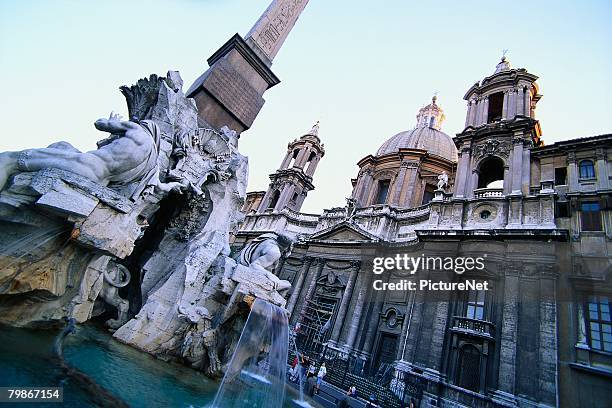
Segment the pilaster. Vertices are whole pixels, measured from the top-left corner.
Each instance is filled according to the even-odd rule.
[[[516,406],[515,390],[516,376],[517,331],[518,321],[519,279],[520,265],[511,264],[507,264],[506,268],[504,284],[504,297],[503,314],[501,320],[501,331],[499,349],[500,354],[498,376],[498,390],[496,390],[494,398]]]

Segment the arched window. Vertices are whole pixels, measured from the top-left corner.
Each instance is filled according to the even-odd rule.
[[[472,345],[465,345],[460,351],[459,358],[459,362],[457,370],[457,385],[463,388],[478,392],[480,385],[480,354],[477,348]]]
[[[269,204],[268,207],[268,209],[274,209],[276,205],[278,202],[280,195],[280,191],[278,190],[276,190],[273,194]]]
[[[391,180],[388,179],[384,180],[379,180],[378,183],[378,188],[375,205],[376,204],[384,204],[386,203],[390,185],[390,181]]]
[[[496,157],[492,157],[482,162],[479,168],[478,188],[495,188],[503,185],[504,173],[504,164],[502,160]],[[495,182],[499,183],[491,184]]]
[[[582,160],[579,164],[579,174],[581,179],[594,179],[595,177],[595,173],[594,164],[592,160]]]

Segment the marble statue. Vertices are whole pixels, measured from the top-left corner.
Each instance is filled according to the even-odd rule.
[[[107,304],[117,309],[117,318],[108,320],[106,323],[107,327],[114,330],[120,327],[128,321],[129,301],[124,299],[119,296],[119,289],[128,285],[131,279],[131,275],[128,269],[124,266],[110,261],[103,273],[104,281],[99,297],[102,300]]]
[[[267,233],[259,236],[248,243],[242,250],[239,255],[239,263],[249,267],[265,271],[265,275],[269,277],[269,279],[275,283],[275,289],[280,293],[286,292],[291,286],[290,282],[285,280],[281,280],[272,273],[275,265],[283,255],[286,257],[290,253],[293,242],[292,239],[284,235],[276,233]]]
[[[254,300],[258,298],[283,308],[287,302],[283,295],[291,285],[273,274],[274,265],[291,250],[292,240],[281,234],[266,234],[249,243],[236,260],[230,254],[230,232],[245,218],[240,210],[245,202],[249,159],[238,152],[238,133],[225,126],[217,130],[198,120],[198,111],[194,100],[184,95],[179,72],[169,71],[166,77],[152,75],[120,88],[127,100],[130,122],[114,114],[94,122],[97,129],[111,134],[99,142],[97,150],[83,153],[63,141],[46,148],[0,153],[0,225],[13,230],[3,232],[1,243],[9,249],[0,252],[0,261],[9,266],[0,271],[0,323],[18,326],[41,326],[72,318],[79,323],[103,316],[105,312],[117,311],[117,318],[105,322],[117,340],[164,359],[182,362],[215,377],[221,376],[233,352]],[[135,252],[138,243],[148,244],[142,239],[150,230],[156,247]],[[165,201],[172,204],[174,211],[160,211]]]
[[[346,212],[346,220],[350,221],[353,217],[354,216],[357,209],[357,199],[352,197],[347,197],[346,199],[346,203],[347,203],[345,208]]]
[[[449,181],[448,174],[444,171],[438,176],[437,189],[440,190],[445,190],[446,187],[448,187],[448,179]]]
[[[157,124],[152,120],[132,121],[125,121],[118,115],[111,113],[109,117],[97,120],[94,125],[98,130],[110,133],[109,137],[98,142],[98,150],[81,152],[66,142],[56,143],[46,148],[28,149],[22,151],[0,153],[0,191],[4,188],[10,176],[19,172],[33,172],[48,168],[55,168],[78,174],[104,186],[111,184],[122,185],[141,181],[145,183],[150,182],[163,191],[181,191],[186,187],[178,181],[166,184],[159,181],[157,161],[160,147],[160,133]]]

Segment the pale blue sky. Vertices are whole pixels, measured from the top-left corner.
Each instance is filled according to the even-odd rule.
[[[439,102],[448,117],[442,129],[451,136],[462,130],[465,117],[464,92],[475,82],[492,73],[505,47],[513,67],[522,67],[539,76],[540,91],[544,95],[536,111],[546,143],[579,137],[612,132],[611,29],[612,6],[610,2],[516,1],[447,1],[427,2],[398,1],[311,0],[274,62],[273,70],[283,82],[265,94],[266,103],[252,129],[242,135],[239,149],[251,159],[249,190],[267,189],[268,175],[279,166],[288,142],[305,133],[316,120],[321,120],[320,135],[327,151],[315,175],[316,190],[310,193],[302,210],[310,213],[342,204],[351,191],[350,180],[357,173],[356,162],[396,133],[413,127],[418,108],[427,103],[435,90],[439,91]],[[93,121],[113,110],[126,114],[125,102],[117,87],[153,73],[164,74],[169,69],[180,70],[186,87],[207,68],[206,59],[234,33],[245,34],[267,6],[269,0],[96,1],[51,1],[5,0],[0,2],[0,76],[3,80],[3,94],[0,103],[1,132],[0,151],[43,146],[62,138],[85,150],[95,149],[95,141],[104,136],[93,128]]]

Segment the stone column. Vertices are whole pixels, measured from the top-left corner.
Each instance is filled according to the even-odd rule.
[[[374,303],[371,316],[368,319],[370,324],[365,324],[367,327],[366,336],[362,350],[372,356],[372,350],[375,338],[378,331],[380,316],[382,312],[385,298],[385,291],[372,291],[372,298]],[[383,279],[384,282],[389,282],[391,277],[391,273],[386,273]]]
[[[503,190],[503,194],[506,195],[510,194],[512,185],[512,181],[510,169],[508,165],[504,165],[504,173]]]
[[[303,168],[310,154],[311,150],[311,145],[307,142],[301,149],[294,163],[293,167]]]
[[[527,89],[525,97],[525,108],[526,116],[531,117],[533,117],[532,112],[532,93],[530,89]]]
[[[295,185],[287,183],[286,183],[283,188],[281,192],[278,200],[274,208],[274,211],[280,211],[284,209],[293,193],[295,189]]]
[[[568,192],[579,192],[578,171],[577,162],[575,152],[568,152],[567,156],[568,172]]]
[[[468,100],[467,105],[467,110],[465,124],[464,128],[467,128],[470,124],[471,126],[471,121],[470,121],[472,113],[472,101],[470,100]]]
[[[516,355],[519,297],[519,273],[520,265],[507,265],[505,276],[503,314],[501,320],[501,331],[499,347],[500,359],[498,374],[498,389],[496,393],[503,399],[512,401],[514,399],[516,376]]]
[[[457,170],[455,182],[455,190],[454,197],[459,198],[465,198],[466,180],[469,176],[468,172],[469,168],[469,164],[471,157],[471,151],[470,147],[465,143],[461,148],[460,153],[459,164]]]
[[[488,111],[489,101],[488,96],[484,98],[484,102],[483,106],[481,123],[479,124],[486,124],[488,121]]]
[[[475,115],[474,126],[478,126],[481,124],[482,116],[483,103],[483,99],[479,98],[477,98],[476,103],[476,110]]]
[[[524,105],[525,103],[524,86],[520,86],[518,90],[517,97],[517,107],[516,109],[517,115],[525,115],[525,109]]]
[[[476,125],[475,124],[475,120],[477,108],[476,101],[475,99],[471,99],[470,102],[471,110],[470,108],[469,124],[472,126]]]
[[[508,119],[510,120],[515,118],[516,114],[516,89],[510,89],[509,92],[508,101],[509,99],[508,108]]]
[[[466,197],[471,198],[474,196],[474,189],[476,189],[478,185],[479,174],[478,169],[472,169],[472,172],[470,182],[466,189]]]
[[[524,195],[528,195],[530,191],[531,179],[531,165],[530,154],[530,150],[528,147],[523,149],[522,156],[522,165],[521,186],[521,190]]]
[[[503,103],[502,116],[502,120],[507,120],[508,118],[508,111],[509,95],[509,91],[507,90],[505,91],[504,92]]]
[[[321,159],[321,155],[317,155],[312,161],[309,165],[306,172],[304,173],[309,176],[313,176],[314,173],[318,164]]]
[[[308,274],[309,269],[313,259],[312,257],[305,257],[303,263],[302,267],[298,273],[297,279],[293,285],[293,290],[289,300],[287,304],[287,309],[290,315],[291,315],[299,297],[305,278]]]
[[[365,304],[366,297],[369,284],[369,279],[372,274],[359,274],[360,276],[359,290],[355,306],[350,322],[349,331],[347,337],[346,343],[345,345],[347,349],[352,349],[354,345],[359,327]]]
[[[511,169],[512,171],[512,195],[521,195],[522,174],[523,162],[523,139],[519,136],[515,135],[512,140],[513,144],[513,152]]]
[[[292,158],[293,154],[293,150],[289,150],[286,155],[281,164],[279,168],[281,169],[285,169],[289,164]]]
[[[360,261],[351,261],[351,270],[349,280],[342,296],[341,302],[339,307],[337,316],[335,320],[335,324],[332,331],[331,338],[332,341],[337,342],[340,336],[343,324],[349,307],[353,292],[354,287],[359,271],[361,265]]]
[[[417,291],[412,294],[413,297],[410,308],[408,311],[408,322],[402,333],[403,340],[400,351],[398,349],[398,355],[400,360],[408,362],[414,362],[415,360],[417,344],[421,341],[421,333],[420,329],[423,318],[423,311],[425,304],[425,291]],[[430,324],[430,322],[426,322],[426,324]]]
[[[596,172],[597,180],[597,188],[602,190],[609,189],[609,180],[608,167],[606,161],[607,154],[605,148],[596,148],[596,160],[597,174]]]
[[[325,259],[317,258],[315,261],[316,267],[315,271],[309,285],[305,298],[305,300],[311,300],[314,295],[316,287],[316,283],[320,276],[326,262]]]
[[[282,190],[282,186],[276,186],[272,184],[270,184],[260,203],[258,210],[258,212],[264,212],[267,208],[270,203],[272,193],[278,188],[278,189]]]

